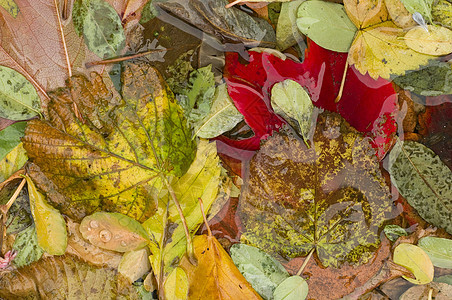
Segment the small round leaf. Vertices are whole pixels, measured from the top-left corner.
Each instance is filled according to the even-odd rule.
[[[306,299],[308,292],[308,285],[302,277],[298,276],[291,276],[283,281],[275,290],[273,294],[275,300],[301,300]]]

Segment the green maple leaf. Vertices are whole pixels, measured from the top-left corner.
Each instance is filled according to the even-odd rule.
[[[181,108],[157,71],[147,64],[126,64],[122,77],[123,84],[122,99],[108,90],[99,75],[95,76],[90,83],[86,78],[74,76],[69,82],[67,87],[52,93],[46,120],[33,120],[29,122],[23,142],[32,163],[28,168],[28,172],[40,189],[47,193],[50,201],[64,213],[75,219],[81,219],[86,215],[101,210],[125,214],[142,222],[155,213],[158,196],[164,185],[162,178],[180,177],[186,172],[194,157],[196,147]],[[82,118],[77,118],[73,108],[75,103]]]

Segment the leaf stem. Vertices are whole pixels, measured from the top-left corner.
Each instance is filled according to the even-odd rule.
[[[103,60],[97,61],[89,62],[85,64],[85,67],[88,68],[92,67],[96,65],[100,65],[116,63],[133,59],[145,56],[153,53],[164,52],[170,50],[171,50],[171,48],[167,48],[165,49],[155,49],[144,52],[131,55],[127,56],[120,57]]]
[[[304,261],[302,265],[298,271],[296,275],[299,276],[301,275],[303,271],[313,254],[315,250],[315,247],[313,247]]]
[[[174,190],[169,183],[167,178],[163,175],[161,175],[161,177],[165,184],[176,207],[178,211],[184,230],[187,241],[187,251],[188,257],[190,262],[194,263],[196,260],[194,253],[192,240],[190,234],[186,220],[183,214],[182,208],[181,207],[177,199],[177,197]]]
[[[9,200],[4,207],[4,211],[5,215],[7,213],[9,209],[17,198],[19,194],[23,188],[26,182],[26,178],[23,178],[21,182],[15,192]]]
[[[60,14],[57,2],[58,1],[54,0],[54,4],[55,6],[58,23],[59,30],[61,35],[62,45],[63,43],[64,52],[66,60],[68,71],[69,78],[73,77],[72,76],[72,73],[70,60],[69,57],[63,29],[61,21]]]
[[[226,5],[225,4],[225,8],[229,8],[233,6],[242,2],[246,2],[243,0],[236,0],[232,2]]]
[[[344,70],[343,75],[341,82],[340,88],[337,96],[335,100],[335,103],[339,102],[340,98],[341,99],[343,92],[343,90],[345,83],[346,76],[349,64],[348,63],[348,57],[347,57]]]
[[[200,207],[204,222],[208,232],[208,236],[212,237],[212,233],[207,221],[205,213],[202,199],[199,197],[198,196],[198,200],[200,204]]]

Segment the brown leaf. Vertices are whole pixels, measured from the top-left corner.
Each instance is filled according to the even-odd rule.
[[[194,252],[198,262],[197,266],[193,266],[185,255],[180,264],[187,274],[189,283],[188,299],[262,299],[246,280],[234,264],[232,260],[227,253],[222,247],[215,237],[204,235],[194,237],[193,242]]]

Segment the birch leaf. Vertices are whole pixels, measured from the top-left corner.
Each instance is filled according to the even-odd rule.
[[[410,29],[405,35],[404,39],[408,47],[420,53],[438,56],[446,55],[452,52],[452,31],[444,27],[431,25],[427,25],[428,29],[428,32],[420,26]]]
[[[29,122],[24,139],[24,147],[34,164],[30,165],[29,172],[41,190],[47,193],[49,200],[63,212],[74,219],[78,220],[99,210],[122,213],[142,222],[154,213],[156,208],[156,200],[163,186],[161,176],[180,176],[185,173],[193,159],[195,146],[181,108],[157,71],[145,63],[126,65],[122,74],[123,86],[123,100],[114,98],[111,92],[107,90],[100,76],[94,76],[92,82],[88,82],[84,77],[72,77],[71,88],[64,88],[52,95],[53,99],[49,106],[49,120],[33,120]],[[72,101],[76,102],[80,111],[88,121],[84,123],[74,116]],[[123,105],[118,105],[117,101],[124,101]]]
[[[452,224],[450,221],[452,218],[452,172],[439,158],[433,151],[419,143],[411,141],[399,142],[398,141],[389,155],[389,172],[391,175],[391,181],[410,205],[414,207],[422,218],[433,225],[443,228],[448,232],[452,234]]]

